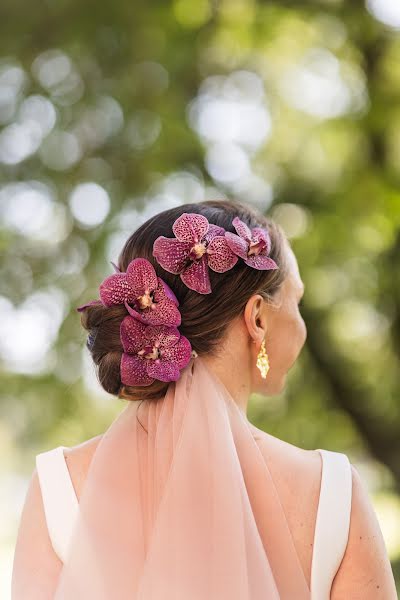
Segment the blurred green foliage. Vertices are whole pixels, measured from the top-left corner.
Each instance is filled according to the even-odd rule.
[[[121,407],[121,402],[96,390],[84,346],[85,338],[75,306],[97,296],[97,288],[130,233],[151,215],[172,205],[210,198],[232,197],[251,203],[281,222],[296,253],[306,290],[301,310],[308,328],[307,342],[281,397],[252,399],[249,416],[260,428],[304,448],[327,448],[347,453],[366,476],[380,500],[382,525],[390,503],[391,531],[385,531],[396,575],[400,578],[400,385],[399,370],[400,342],[400,23],[383,23],[377,2],[339,1],[177,0],[173,2],[103,2],[64,0],[54,3],[3,0],[0,10],[0,247],[2,255],[0,285],[1,427],[2,467],[31,470],[34,454],[57,445],[73,445],[104,430]]]

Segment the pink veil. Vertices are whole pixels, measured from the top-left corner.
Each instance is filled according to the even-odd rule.
[[[171,383],[165,396],[159,401],[141,403],[136,415],[136,403],[129,403],[108,428],[95,451],[80,499],[80,508],[69,546],[69,555],[63,566],[54,598],[58,600],[275,600],[310,600],[310,592],[299,561],[281,504],[265,460],[252,434],[248,421],[220,380],[210,370],[198,355],[182,370],[179,380]]]

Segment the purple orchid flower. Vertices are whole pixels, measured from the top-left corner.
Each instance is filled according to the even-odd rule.
[[[242,221],[236,216],[232,222],[238,235],[227,231],[225,235],[226,240],[231,250],[239,257],[243,259],[248,266],[261,270],[273,270],[279,268],[275,261],[268,256],[271,248],[271,243],[269,233],[267,230],[260,227],[255,227],[250,230],[247,224]]]
[[[121,321],[120,336],[124,351],[121,358],[121,382],[126,385],[137,386],[148,386],[156,379],[166,382],[175,381],[179,378],[180,372],[188,363],[192,356],[191,344],[185,336],[181,335],[177,327],[162,325],[147,325],[128,315]]]
[[[156,272],[152,264],[146,258],[136,258],[130,262],[126,272],[122,272],[112,263],[116,272],[105,279],[99,287],[101,300],[94,300],[77,308],[78,311],[82,311],[88,306],[98,304],[108,307],[113,305],[124,304],[129,313],[143,323],[155,325],[170,325],[179,326],[181,322],[181,315],[178,308],[179,303],[171,288],[161,278],[157,277]]]
[[[179,274],[182,281],[189,288],[202,294],[212,293],[208,268],[218,272],[224,272],[232,268],[239,259],[230,248],[225,237],[225,228],[209,223],[205,216],[195,213],[184,213],[173,222],[172,228],[175,238],[168,238],[160,235],[153,243],[153,255],[161,266],[170,273]]]

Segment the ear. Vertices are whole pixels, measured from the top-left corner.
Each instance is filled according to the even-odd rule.
[[[260,294],[255,294],[250,297],[246,304],[244,311],[244,319],[250,336],[253,340],[261,343],[266,333],[267,329],[265,302]]]

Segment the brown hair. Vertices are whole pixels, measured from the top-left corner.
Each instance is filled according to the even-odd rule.
[[[147,258],[154,266],[157,274],[171,287],[178,299],[182,320],[179,331],[189,339],[193,349],[200,355],[216,354],[230,322],[241,314],[249,298],[257,292],[269,301],[277,294],[288,272],[284,244],[285,236],[281,227],[272,220],[240,202],[225,200],[209,200],[197,203],[186,204],[158,213],[143,224],[128,238],[119,257],[118,266],[121,271],[125,272],[131,260],[137,257]],[[212,293],[201,294],[188,288],[179,277],[164,270],[152,255],[153,242],[159,236],[173,237],[172,224],[184,212],[203,214],[212,223],[222,227],[227,231],[237,233],[231,222],[236,215],[250,227],[264,227],[269,231],[271,242],[270,256],[280,267],[274,270],[259,270],[249,267],[240,259],[232,269],[220,274],[209,269]],[[124,305],[109,307],[91,305],[82,312],[81,321],[84,328],[89,331],[88,346],[97,369],[97,376],[102,386],[106,391],[119,397],[131,400],[156,400],[164,396],[169,384],[156,380],[149,386],[125,386],[120,383],[120,361],[123,350],[120,339],[120,322],[128,314]]]

